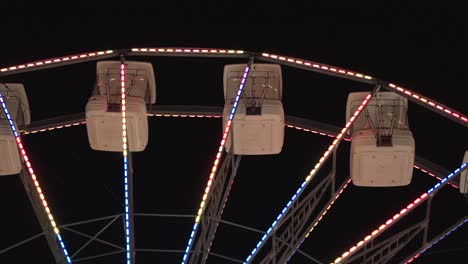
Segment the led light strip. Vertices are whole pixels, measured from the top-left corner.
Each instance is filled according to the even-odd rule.
[[[429,197],[430,194],[445,184],[450,179],[459,173],[468,165],[468,162],[461,165],[461,166],[451,173],[441,181],[424,193],[419,197],[388,220],[377,229],[360,241],[354,246],[337,258],[335,260],[332,264],[336,264],[339,263],[351,255],[355,251],[365,245],[371,239],[375,237],[382,232],[390,225],[395,222],[400,218],[408,213],[418,205]]]
[[[123,157],[124,179],[125,210],[125,234],[126,250],[127,264],[131,264],[132,257],[131,256],[131,252],[133,249],[131,248],[130,233],[133,230],[130,230],[129,207],[129,190],[128,151],[127,125],[126,114],[126,87],[125,73],[126,69],[124,63],[121,63],[121,69],[120,73],[121,79],[121,102],[122,124],[122,135]]]
[[[344,69],[318,63],[310,61],[299,59],[291,57],[277,55],[265,53],[260,54],[264,57],[281,61],[287,62],[298,65],[318,69],[335,74],[354,77],[360,79],[371,81],[371,80],[375,80],[373,77],[352,71]]]
[[[194,115],[176,114],[148,114],[148,116],[164,117],[185,118],[222,118],[222,116],[220,115]]]
[[[33,169],[27,154],[23,145],[19,134],[16,128],[10,115],[2,94],[0,91],[0,102],[6,115],[8,121],[17,143],[19,149],[23,159],[31,177],[36,188],[37,193],[40,198],[42,202],[43,207],[51,224],[68,263],[72,263],[69,255],[61,236],[58,228],[55,221],[41,188],[39,182]]]
[[[153,116],[160,117],[164,117],[185,118],[222,118],[222,115],[195,115],[173,114],[148,114],[148,116],[155,117]],[[86,124],[85,120],[84,122],[78,122],[47,128],[42,129],[25,131],[26,130],[20,130],[20,133],[25,135],[29,134],[33,134],[43,132],[75,126]],[[334,135],[321,132],[298,126],[290,125],[286,125],[287,127],[302,131],[329,137],[333,138],[337,137]],[[424,169],[423,169],[416,165],[413,167],[439,180],[443,179],[439,177],[433,173]],[[458,189],[458,186],[449,182],[448,184],[454,188]],[[347,141],[351,141],[351,138],[344,138],[343,140]]]
[[[413,98],[421,102],[449,115],[461,121],[466,124],[468,124],[468,117],[464,115],[459,113],[454,110],[440,104],[430,99],[419,94],[413,92],[407,89],[401,87],[391,83],[387,86],[394,90],[398,91],[412,97]]]
[[[190,48],[132,48],[131,51],[133,52],[154,53],[160,53],[164,54],[173,53],[179,53],[200,54],[216,54],[237,55],[246,53],[242,50],[222,49],[212,49]]]
[[[197,215],[185,252],[182,260],[182,264],[185,264],[188,259],[188,256],[192,246],[199,224],[200,219],[204,211],[206,203],[207,198],[211,188],[214,178],[216,174],[225,143],[229,134],[233,119],[236,112],[241,95],[244,88],[245,83],[249,73],[252,60],[250,60],[244,71],[235,100],[232,107],[230,115],[223,134],[219,149],[218,150],[209,178]]]
[[[86,120],[81,122],[76,122],[68,124],[62,124],[58,126],[40,129],[34,130],[20,130],[20,133],[25,135],[29,134],[33,134],[43,132],[59,129],[86,124]],[[220,115],[195,115],[175,114],[147,114],[147,116],[154,117],[164,117],[185,118],[222,118],[222,116]]]
[[[368,94],[365,99],[358,108],[342,130],[336,137],[336,138],[332,143],[327,150],[320,159],[319,161],[314,167],[296,192],[291,199],[283,209],[271,226],[257,244],[255,248],[251,251],[250,255],[246,258],[245,263],[249,263],[253,258],[257,252],[263,245],[277,224],[290,208],[295,200],[296,200],[303,191],[307,185],[315,175],[324,162],[333,151],[349,128],[353,123],[362,110],[363,110],[370,100],[373,94]]]
[[[318,134],[323,136],[327,136],[331,138],[335,138],[336,136],[332,134],[329,134],[321,132],[314,130],[309,129],[298,126],[290,125],[286,125],[287,127],[297,129],[295,130],[299,130],[312,133],[314,134]],[[351,141],[351,139],[345,138],[343,139],[346,141]]]
[[[304,241],[310,234],[331,208],[335,202],[341,195],[343,192],[351,182],[351,179],[348,179],[346,183],[343,186],[338,192],[333,199],[329,205],[325,210],[320,216],[318,220],[308,232],[305,237],[304,239],[296,249],[294,252],[297,250]],[[290,258],[292,256],[291,254]],[[289,259],[288,260],[289,262]]]
[[[318,220],[314,225],[309,231],[306,235],[305,238],[307,238],[314,229],[327,213],[331,208],[335,202],[340,196],[347,187],[351,182],[351,179],[349,179],[345,184],[343,187],[335,196],[328,207],[326,209],[320,216]]]
[[[415,168],[426,174],[435,178],[439,180],[440,181],[443,179],[439,177],[434,174],[433,173],[419,167],[420,166],[414,165],[414,169]],[[458,188],[460,187],[450,182],[447,183],[452,187],[456,189],[460,189]]]
[[[434,241],[430,242],[422,251],[415,255],[406,262],[404,263],[410,263],[413,261],[426,251],[443,239],[447,236],[449,235],[460,227],[467,222],[468,222],[468,218],[464,218],[466,219],[460,223],[450,230]]]
[[[86,124],[86,122],[84,121],[82,122],[78,122],[52,127],[42,129],[34,130],[30,130],[26,131],[24,130],[20,130],[20,133],[24,135],[31,134],[33,134],[43,132],[50,131],[58,129],[66,128],[70,127],[75,126]]]
[[[75,55],[49,59],[43,60],[38,61],[25,64],[17,65],[0,69],[0,73],[7,72],[12,72],[30,68],[48,65],[51,65],[59,63],[78,60],[83,59],[110,54],[114,52],[113,50],[108,50],[106,51],[100,51],[96,52],[86,53]]]
[[[348,179],[341,189],[338,192],[333,199],[329,205],[325,210],[320,216],[318,220],[309,231],[306,235],[304,239],[296,249],[293,254],[289,257],[287,262],[289,262],[290,257],[294,256],[293,255],[299,248],[305,240],[315,228],[318,224],[323,218],[331,208],[335,202],[341,195],[346,188],[351,182],[351,179]]]

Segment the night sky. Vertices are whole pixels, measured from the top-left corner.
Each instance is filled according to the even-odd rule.
[[[217,6],[188,4],[176,6],[137,3],[121,8],[115,6],[61,6],[47,7],[27,3],[7,4],[3,7],[0,47],[0,68],[41,59],[101,50],[140,47],[203,47],[261,51],[301,58],[362,72],[406,87],[463,113],[468,114],[466,74],[468,24],[459,7],[444,2],[439,6],[422,6],[394,3],[387,6],[345,5],[314,6],[242,4],[234,2]],[[133,154],[135,212],[159,214],[196,214],[221,138],[221,118],[187,118],[149,117],[149,142],[145,151]],[[23,140],[53,213],[59,225],[123,213],[123,183],[121,154],[94,151],[89,147],[85,125],[24,136]],[[243,157],[223,216],[225,220],[266,231],[332,141],[331,138],[286,128],[283,150],[280,155]],[[412,183],[406,187],[378,188],[349,187],[301,247],[303,251],[324,263],[330,262],[436,183],[436,179],[415,170]],[[139,57],[130,59],[152,62],[156,77],[157,105],[182,105],[223,106],[223,66],[232,63],[246,63],[245,59]],[[3,77],[0,82],[21,82],[26,88],[33,122],[63,115],[82,113],[94,85],[96,61]],[[372,86],[283,66],[283,103],[286,114],[318,121],[340,127],[344,127],[347,95],[354,91],[370,91]],[[451,171],[459,166],[468,147],[467,128],[410,102],[408,116],[415,140],[417,154]],[[41,232],[40,227],[18,176],[0,177],[0,198],[2,202],[0,251]],[[162,218],[136,216],[135,221],[136,248],[181,250],[185,248],[193,223],[192,218]],[[433,201],[430,239],[468,213],[466,197],[447,185]],[[260,234],[220,224],[212,249],[213,252],[244,260],[259,240]],[[419,258],[413,263],[459,263],[468,258],[467,226],[463,226]],[[45,239],[41,237],[0,255],[0,263],[54,263]],[[136,263],[180,263],[183,254],[137,252]],[[349,170],[349,142],[342,142],[338,152],[338,179],[343,180]],[[118,221],[98,238],[123,245],[122,223]],[[70,232],[62,231],[65,243],[72,254],[87,240]],[[113,247],[92,243],[77,258],[109,252]],[[124,263],[124,254],[77,263]],[[93,236],[106,222],[75,227]],[[417,209],[413,216],[400,221],[401,226],[425,215]],[[309,263],[306,259],[296,254],[289,263]],[[207,263],[232,263],[211,256]]]

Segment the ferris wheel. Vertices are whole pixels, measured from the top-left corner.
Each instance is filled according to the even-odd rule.
[[[20,178],[43,232],[0,250],[1,255],[44,235],[56,263],[105,263],[107,256],[117,256],[121,262],[131,264],[138,262],[139,253],[175,254],[181,263],[289,263],[294,255],[301,255],[300,263],[326,263],[319,260],[320,252],[315,255],[308,254],[300,248],[321,222],[327,220],[327,214],[350,184],[378,189],[409,185],[416,171],[434,177],[437,183],[401,208],[379,225],[370,227],[366,235],[342,252],[336,249],[336,256],[327,263],[410,263],[442,239],[468,221],[467,213],[454,223],[445,223],[445,229],[434,234],[431,228],[431,218],[435,213],[431,205],[443,187],[456,189],[465,196],[468,192],[468,151],[460,154],[461,165],[450,171],[416,154],[415,140],[409,126],[408,103],[415,103],[466,128],[468,124],[468,116],[425,96],[403,87],[365,74],[308,60],[267,53],[225,49],[195,48],[134,48],[128,49],[100,51],[48,59],[0,68],[0,78],[75,64],[97,62],[95,85],[85,107],[85,112],[31,122],[27,90],[21,83],[0,82],[0,175]],[[222,136],[214,155],[201,197],[198,208],[193,208],[193,215],[171,214],[146,214],[135,212],[133,176],[134,172],[133,154],[146,151],[150,137],[148,122],[151,117],[200,118],[222,119]],[[68,224],[61,223],[49,205],[49,197],[36,174],[34,159],[28,155],[28,146],[22,140],[29,135],[85,125],[89,147],[95,151],[121,153],[121,181],[123,185],[122,213]],[[331,142],[321,153],[318,160],[311,160],[310,172],[305,175],[266,230],[259,230],[223,219],[223,213],[228,202],[242,157],[251,157],[277,155],[284,150],[286,129],[293,129],[330,138]],[[157,102],[157,73],[152,64],[140,60],[152,57],[175,57],[225,59],[237,61],[222,68],[224,106],[159,106]],[[365,84],[370,90],[350,93],[347,100],[344,126],[340,127],[286,114],[283,105],[283,82],[282,67],[308,71]],[[154,217],[192,220],[192,228],[186,231],[186,247],[177,249],[139,248],[134,217]],[[215,253],[213,248],[221,224],[255,233],[258,240],[244,256],[231,256]],[[350,142],[348,177],[339,176],[338,149],[344,141]],[[107,241],[98,237],[113,224],[120,221],[121,242]],[[79,254],[92,243],[104,244],[113,249],[88,256]],[[76,227],[103,220],[105,225],[92,235],[81,232]],[[68,246],[65,232],[71,232],[87,240],[71,250]],[[415,210],[422,210],[425,216],[417,221],[405,221]]]

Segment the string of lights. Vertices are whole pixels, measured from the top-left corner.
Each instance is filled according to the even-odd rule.
[[[241,80],[239,86],[239,88],[230,113],[227,123],[225,127],[220,145],[208,180],[199,208],[188,243],[182,260],[182,264],[185,264],[188,258],[196,233],[198,229],[200,220],[206,206],[207,199],[211,189],[212,184],[215,179],[215,177],[225,144],[231,128],[232,124],[238,105],[242,93],[248,76],[250,71],[253,60],[251,58],[248,64],[245,69]]]
[[[265,243],[277,224],[284,216],[291,207],[294,202],[300,195],[311,180],[316,174],[330,155],[335,149],[339,144],[345,134],[361,112],[366,106],[372,97],[374,93],[378,91],[378,89],[375,89],[373,94],[368,94],[364,100],[358,108],[342,130],[336,137],[336,138],[328,148],[320,159],[316,164],[304,181],[289,201],[264,235],[251,252],[246,258],[245,263],[250,263],[259,250]]]
[[[127,260],[127,264],[132,264],[132,251],[133,251],[131,238],[132,227],[130,221],[129,189],[129,173],[128,150],[129,152],[128,143],[127,131],[126,108],[126,81],[125,77],[126,69],[125,63],[121,63],[120,67],[121,89],[121,102],[122,124],[122,135],[123,157],[124,186],[124,202],[125,210],[124,214],[125,230],[126,256]]]
[[[348,250],[344,252],[341,256],[335,259],[334,264],[340,263],[358,249],[359,249],[365,245],[373,238],[380,234],[392,224],[408,213],[415,208],[425,200],[435,191],[445,185],[449,179],[453,178],[454,176],[458,174],[468,166],[468,162],[466,162],[443,179],[438,183],[431,188],[426,192],[425,192],[407,206],[401,210],[383,224],[373,231],[362,240]]]
[[[36,188],[37,195],[38,195],[41,201],[50,223],[62,249],[68,263],[72,263],[69,255],[58,228],[54,218],[52,214],[47,201],[38,180],[29,158],[22,142],[20,135],[12,118],[9,112],[7,107],[6,102],[1,92],[0,93],[0,103],[3,109],[10,127],[14,136],[19,150],[25,164],[28,169],[30,175]]]

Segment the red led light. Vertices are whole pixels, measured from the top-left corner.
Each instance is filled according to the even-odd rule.
[[[195,53],[201,53],[222,54],[244,54],[244,50],[219,49],[208,49],[188,48],[132,48],[131,51],[134,52],[155,53],[175,53],[173,52],[180,53],[188,53],[186,54]]]
[[[420,202],[427,198],[429,194],[425,193],[424,193],[412,203],[410,203],[407,207],[403,209],[398,213],[393,216],[393,217],[389,219],[377,229],[372,232],[371,234],[366,236],[363,241],[361,241],[352,247],[347,251],[344,253],[350,253],[347,256],[354,251],[359,248],[363,246],[368,241],[372,238],[376,236],[381,232],[393,222],[404,215],[409,212],[409,208],[410,210],[415,204]],[[344,254],[342,254],[339,258],[335,259],[334,264],[340,263],[341,261],[345,259]]]
[[[427,98],[425,98],[421,95],[415,93],[407,89],[398,86],[394,84],[390,83],[388,86],[393,89],[411,96],[419,101],[432,107],[438,110],[448,114],[464,122],[468,123],[468,118],[452,109],[446,108],[432,100]]]
[[[374,79],[370,76],[359,73],[342,69],[337,69],[336,67],[332,67],[327,65],[322,65],[314,62],[310,62],[300,59],[289,57],[282,56],[271,54],[266,53],[262,53],[262,56],[265,57],[278,60],[285,61],[295,64],[308,66],[311,67],[323,70],[330,72],[337,73],[337,72],[344,75],[347,75],[362,79],[370,80]]]
[[[30,68],[44,65],[45,64],[50,64],[64,62],[72,60],[82,59],[97,56],[105,55],[113,53],[112,49],[107,51],[103,51],[87,53],[82,54],[74,56],[68,56],[52,59],[48,59],[20,65],[7,67],[3,68],[0,69],[0,72],[10,72],[27,68]]]

